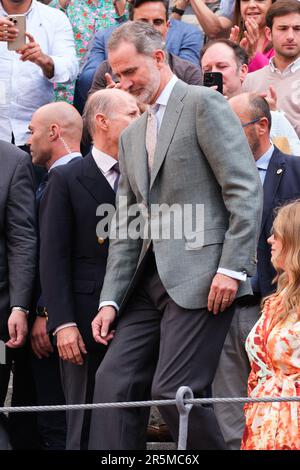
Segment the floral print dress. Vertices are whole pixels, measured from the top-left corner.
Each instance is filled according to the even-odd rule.
[[[113,5],[113,0],[70,0],[65,10],[62,9],[58,0],[52,0],[49,4],[49,6],[60,9],[66,13],[72,25],[74,35],[76,51],[79,62],[80,71],[85,61],[86,54],[89,50],[89,46],[94,37],[95,33],[99,30],[111,27],[124,21],[127,19],[127,13],[120,17],[117,14]],[[55,84],[55,91],[56,101],[66,101],[72,104],[73,102],[75,83],[67,85]]]
[[[275,295],[266,301],[262,315],[248,336],[246,343],[246,349],[250,360],[251,368],[248,383],[248,397],[261,397],[300,396],[300,316],[299,312],[290,313],[286,318],[281,318],[282,310],[282,295]],[[275,402],[271,403],[248,403],[244,406],[246,422],[241,449],[246,450],[300,450],[300,402]]]

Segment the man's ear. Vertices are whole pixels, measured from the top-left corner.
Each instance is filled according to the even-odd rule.
[[[166,56],[164,51],[160,49],[158,49],[153,53],[153,57],[156,62],[159,68],[163,63],[164,65],[165,61]]]
[[[167,26],[167,31],[170,27],[170,20],[167,20],[166,24]]]
[[[95,117],[95,119],[98,127],[99,126],[102,130],[106,131],[108,128],[108,118],[102,113],[97,113]]]
[[[265,27],[265,34],[267,39],[271,44],[272,40],[272,32],[270,28],[269,27]]]
[[[265,133],[269,133],[269,127],[268,119],[266,117],[262,117],[259,122],[258,124],[259,128],[259,135],[264,135]]]
[[[245,80],[248,73],[248,66],[247,64],[243,64],[240,68],[240,71],[239,71],[241,83],[242,83],[242,85]]]
[[[58,125],[56,124],[51,124],[49,128],[49,134],[48,132],[49,141],[52,142],[59,138],[60,134],[60,130]]]

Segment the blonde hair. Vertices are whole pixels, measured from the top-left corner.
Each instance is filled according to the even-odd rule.
[[[282,295],[283,302],[282,303],[283,311],[278,320],[285,318],[290,312],[300,312],[300,199],[279,208],[273,224],[273,231],[274,237],[279,239],[282,243],[282,249],[281,253],[284,257],[285,261],[285,270],[276,265],[276,260],[273,264],[277,272],[274,282],[277,282],[277,287],[275,295]]]

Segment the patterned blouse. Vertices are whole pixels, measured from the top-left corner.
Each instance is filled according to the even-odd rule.
[[[120,17],[117,14],[113,5],[113,0],[70,0],[65,10],[62,9],[59,0],[52,0],[49,4],[49,6],[60,9],[66,13],[71,23],[74,34],[76,51],[79,62],[80,70],[82,69],[89,46],[94,37],[95,33],[99,30],[111,27],[124,21],[127,19],[127,13]],[[72,104],[73,102],[75,83],[66,86],[62,85],[55,85],[56,101],[66,101]]]
[[[272,397],[289,396],[300,396],[300,314],[295,312],[291,313],[285,318],[281,318],[282,310],[282,295],[273,295],[265,304],[261,317],[251,331],[246,342],[246,349],[250,360],[251,368],[248,383],[248,397],[255,397],[268,396]],[[249,403],[244,406],[246,422],[241,449],[246,450],[300,450],[300,402],[275,402],[271,403]]]

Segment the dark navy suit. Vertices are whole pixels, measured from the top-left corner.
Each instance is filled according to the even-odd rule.
[[[292,156],[284,154],[275,147],[267,171],[263,187],[264,191],[264,201],[261,231],[258,246],[257,258],[258,262],[257,268],[258,274],[259,293],[262,297],[268,295],[274,288],[271,283],[275,275],[275,271],[270,262],[271,256],[271,246],[267,243],[267,239],[270,235],[275,213],[274,210],[283,204],[295,199],[300,198],[300,158],[296,156]]]
[[[250,369],[248,357],[244,347],[247,336],[258,319],[260,312],[260,302],[263,297],[271,293],[276,287],[271,283],[275,276],[275,271],[271,264],[271,250],[268,241],[276,212],[276,208],[300,197],[300,157],[284,154],[275,147],[268,165],[263,185],[264,199],[262,220],[257,252],[257,280],[255,284],[256,296],[252,298],[247,298],[243,304],[237,306],[233,320],[225,341],[213,385],[213,396],[218,397],[240,397],[247,396],[247,382]],[[221,404],[215,406],[215,412],[225,441],[229,450],[239,450],[244,424],[243,404]]]
[[[96,227],[101,218],[96,215],[97,206],[105,203],[114,206],[115,200],[115,193],[97,166],[90,152],[85,158],[57,168],[51,171],[48,186],[40,205],[42,213],[40,220],[41,243],[40,256],[41,283],[44,301],[48,311],[48,329],[51,334],[57,327],[67,323],[76,323],[88,352],[82,366],[74,365],[67,361],[61,361],[62,380],[67,403],[90,403],[93,397],[94,375],[107,348],[93,341],[91,323],[98,310],[100,293],[105,273],[108,250],[108,240],[97,239]],[[83,413],[77,411],[67,413],[67,449],[84,449],[87,445],[90,413]]]

